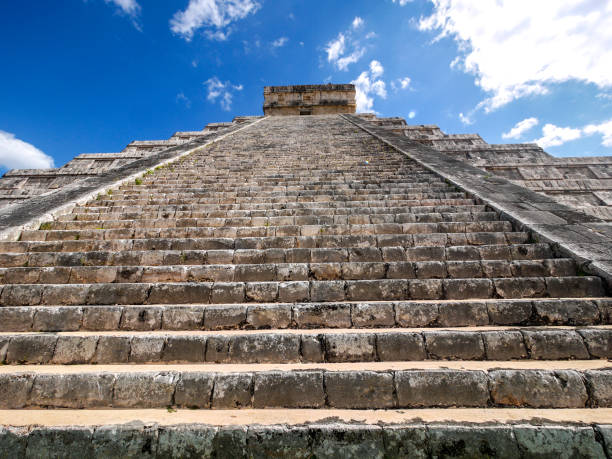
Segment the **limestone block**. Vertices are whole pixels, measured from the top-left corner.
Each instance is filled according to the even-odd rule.
[[[563,408],[584,408],[587,400],[587,392],[580,374],[574,371],[566,370],[549,371],[545,370],[495,370],[490,372],[491,384],[491,397],[494,404],[505,406],[542,408],[546,407]]]
[[[325,404],[325,395],[323,387],[323,375],[321,371],[309,371],[287,372],[279,371],[275,372],[258,372],[254,374],[253,408],[322,408]]]
[[[415,407],[486,407],[489,399],[488,383],[486,373],[479,371],[439,370],[408,370],[395,372],[395,381],[399,406],[400,408]]]
[[[378,409],[391,408],[395,406],[393,394],[393,375],[390,373],[367,371],[358,371],[354,372],[346,371],[333,371],[324,373],[325,384],[329,406],[333,408],[358,409]]]
[[[247,408],[252,407],[252,398],[253,376],[251,373],[232,373],[228,374],[217,374],[214,385],[212,400],[212,408],[217,409],[224,409]]]

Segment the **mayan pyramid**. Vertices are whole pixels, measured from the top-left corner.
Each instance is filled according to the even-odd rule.
[[[60,169],[9,171],[0,181],[0,445],[0,458],[45,457],[385,458],[456,457],[612,458],[612,226],[612,162],[607,158],[553,158],[534,144],[490,145],[477,135],[448,135],[433,125],[409,126],[403,119],[356,113],[353,85],[311,85],[264,88],[264,116],[237,117],[230,123],[212,123],[201,131],[179,132],[166,141],[133,141],[120,153],[81,154]]]

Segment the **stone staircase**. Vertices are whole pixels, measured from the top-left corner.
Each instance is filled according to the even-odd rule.
[[[573,259],[557,257],[552,245],[536,242],[473,198],[338,116],[270,117],[167,166],[151,170],[131,184],[112,190],[35,230],[23,231],[19,240],[0,243],[0,426],[0,457],[286,457],[604,457],[612,452],[612,372],[612,303],[600,278],[584,274]]]

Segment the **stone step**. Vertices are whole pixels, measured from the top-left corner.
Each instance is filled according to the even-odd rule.
[[[224,363],[228,364],[295,363],[393,362],[437,360],[484,360],[499,361],[532,359],[536,360],[607,359],[612,358],[612,326],[577,328],[546,327],[540,328],[490,327],[428,330],[418,329],[382,329],[374,331],[363,329],[272,330],[207,332],[198,331],[154,332],[119,332],[12,333],[0,333],[0,349],[7,349],[0,357],[0,363],[11,365],[36,364],[59,364],[64,365],[87,364],[170,363]]]
[[[326,186],[264,187],[243,183],[237,186],[228,185],[220,189],[212,184],[207,186],[203,184],[179,185],[173,185],[170,189],[166,183],[156,181],[149,184],[129,187],[123,186],[107,195],[107,199],[128,199],[141,196],[144,194],[168,197],[179,195],[189,198],[193,196],[228,197],[249,197],[255,195],[259,197],[284,197],[329,195],[338,197],[397,194],[448,193],[462,193],[455,187],[442,182],[438,183],[432,183],[414,184],[406,183],[390,185],[382,185],[375,188],[354,188],[347,184],[339,186]]]
[[[209,227],[154,228],[100,229],[78,230],[27,230],[22,232],[20,240],[27,241],[82,240],[137,239],[156,237],[177,238],[226,237],[234,238],[247,237],[302,236],[333,235],[360,235],[405,234],[458,233],[495,233],[512,232],[512,224],[507,221],[484,221],[480,222],[409,223],[314,225]]]
[[[159,408],[168,407],[209,409],[274,408],[396,409],[448,407],[585,408],[593,407],[612,408],[612,372],[603,360],[573,361],[526,361],[511,362],[393,362],[292,364],[108,365],[67,366],[63,365],[9,366],[0,367],[0,409],[45,408]]]
[[[217,182],[207,181],[191,181],[165,180],[161,177],[156,177],[155,181],[147,184],[147,191],[157,191],[165,193],[170,185],[173,191],[180,190],[186,192],[193,192],[197,193],[204,192],[243,193],[269,193],[288,192],[292,193],[301,192],[360,192],[371,193],[379,191],[387,193],[396,190],[400,191],[413,190],[442,190],[457,191],[456,187],[448,184],[441,179],[424,181],[398,180],[393,183],[386,181],[374,181],[369,184],[363,184],[352,181],[343,182],[287,183],[280,182],[275,184],[261,183],[243,179],[232,182],[224,182],[224,186],[221,191],[215,186]],[[116,189],[111,189],[109,195],[138,193],[142,192],[142,185],[135,185],[123,185]]]
[[[0,305],[7,306],[65,305],[154,304],[217,304],[255,302],[261,303],[367,301],[418,300],[454,300],[498,298],[514,299],[525,298],[589,298],[605,296],[601,278],[589,276],[571,277],[541,277],[474,279],[403,279],[331,281],[245,282],[234,282],[132,283],[56,284],[8,284],[1,286]]]
[[[442,249],[458,246],[472,246],[482,252],[487,247],[508,245],[511,251],[513,245],[529,245],[536,248],[537,244],[526,244],[531,240],[527,232],[509,232],[501,233],[487,232],[473,233],[460,233],[394,234],[368,235],[328,235],[300,236],[238,237],[217,237],[179,238],[157,237],[160,233],[139,239],[78,240],[48,241],[0,241],[0,253],[22,253],[102,251],[114,252],[119,251],[198,250],[254,250],[279,249],[317,249],[380,248],[401,247],[406,248],[406,253],[411,252],[410,259],[419,260],[438,259],[439,255],[434,255]],[[494,249],[487,255],[481,255],[485,259],[507,259],[506,251],[502,247],[501,251]],[[522,248],[518,252],[530,252]],[[539,252],[537,247],[534,251]]]
[[[189,282],[273,282],[296,281],[376,280],[389,279],[463,279],[541,277],[571,277],[577,274],[576,263],[571,259],[547,259],[514,261],[498,260],[476,261],[365,262],[358,261],[309,263],[209,264],[205,265],[125,266],[69,266],[0,268],[0,284],[67,284]],[[348,250],[348,260],[361,260],[361,253],[368,249]]]
[[[326,207],[316,208],[253,210],[246,210],[210,209],[206,206],[173,205],[175,206],[86,207],[75,207],[72,213],[58,216],[57,221],[71,221],[112,220],[124,218],[212,218],[271,217],[299,216],[364,215],[393,214],[411,213],[417,215],[433,213],[445,214],[452,213],[474,213],[487,212],[486,206],[482,205],[458,206],[422,206],[409,208],[405,207],[364,207],[330,208]]]
[[[44,306],[0,307],[0,332],[112,331],[201,330],[298,329],[345,328],[362,329],[426,327],[430,328],[455,327],[565,325],[612,325],[612,299],[559,299],[444,301],[427,302],[423,301],[352,303],[310,303],[187,305],[178,305]]]
[[[96,209],[104,208],[109,209],[129,207],[147,209],[152,208],[164,208],[177,207],[199,209],[222,210],[237,210],[241,209],[250,210],[283,209],[335,208],[360,208],[383,207],[397,207],[416,208],[436,206],[471,206],[477,204],[476,199],[429,199],[395,200],[382,199],[378,200],[346,201],[337,202],[333,201],[317,202],[238,203],[225,203],[207,204],[196,202],[186,203],[180,200],[173,202],[165,202],[161,203],[143,199],[136,202],[107,202],[103,206],[100,200],[91,201],[84,206]]]
[[[464,261],[484,261],[503,260],[508,261],[533,260],[555,258],[549,244],[536,243],[530,244],[467,246],[436,247],[422,246],[405,248],[400,246],[393,247],[369,248],[355,247],[328,249],[307,248],[287,249],[283,248],[224,250],[116,250],[81,252],[0,252],[0,266],[9,267],[105,266],[158,266],[181,265],[205,265],[218,263],[235,264],[288,263],[347,262],[355,258],[362,262],[447,261],[451,262]],[[24,243],[21,248],[27,248]]]
[[[331,202],[349,205],[353,202],[363,203],[372,201],[383,200],[392,202],[409,201],[440,200],[458,201],[459,200],[468,200],[466,192],[423,192],[419,193],[393,194],[373,194],[349,196],[345,196],[326,194],[318,194],[310,196],[296,196],[292,197],[286,196],[265,197],[255,196],[234,197],[230,196],[224,197],[209,197],[204,194],[200,195],[183,195],[179,193],[169,193],[165,195],[154,193],[145,193],[123,199],[119,196],[115,199],[111,196],[99,195],[100,199],[95,201],[98,206],[125,205],[137,205],[141,203],[156,204],[188,203],[209,204],[246,204],[250,205],[293,202],[298,203],[312,203]]]
[[[447,408],[439,409],[384,410],[298,409],[188,410],[146,409],[46,410],[0,410],[0,439],[0,457],[46,457],[52,450],[59,458],[78,459],[83,457],[102,458],[141,457],[178,458],[192,457],[265,458],[279,457],[308,458],[338,457],[360,459],[448,457],[520,457],[597,458],[609,457],[612,451],[612,410],[608,409]]]
[[[468,222],[493,221],[498,220],[496,212],[480,212],[478,213],[443,213],[416,214],[410,213],[369,215],[365,214],[347,215],[259,217],[244,217],[186,218],[158,218],[152,219],[143,217],[131,218],[122,215],[120,219],[111,219],[79,221],[55,221],[42,223],[40,228],[47,230],[113,229],[124,228],[162,228],[195,227],[237,227],[248,226],[259,227],[263,226],[274,227],[292,225],[353,225],[393,223],[411,223]]]

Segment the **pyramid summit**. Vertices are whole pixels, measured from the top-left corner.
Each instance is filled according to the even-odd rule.
[[[409,126],[404,119],[355,113],[353,85],[266,86],[263,116],[237,117],[228,123],[210,123],[202,131],[176,132],[169,140],[132,142],[120,153],[81,154],[60,169],[9,171],[0,181],[4,206],[0,212],[0,457],[120,457],[534,457],[609,457],[612,452],[612,374],[608,361],[612,356],[612,238],[609,193],[611,164],[604,158],[554,158],[534,144],[490,145],[477,135],[449,135],[434,125]]]

